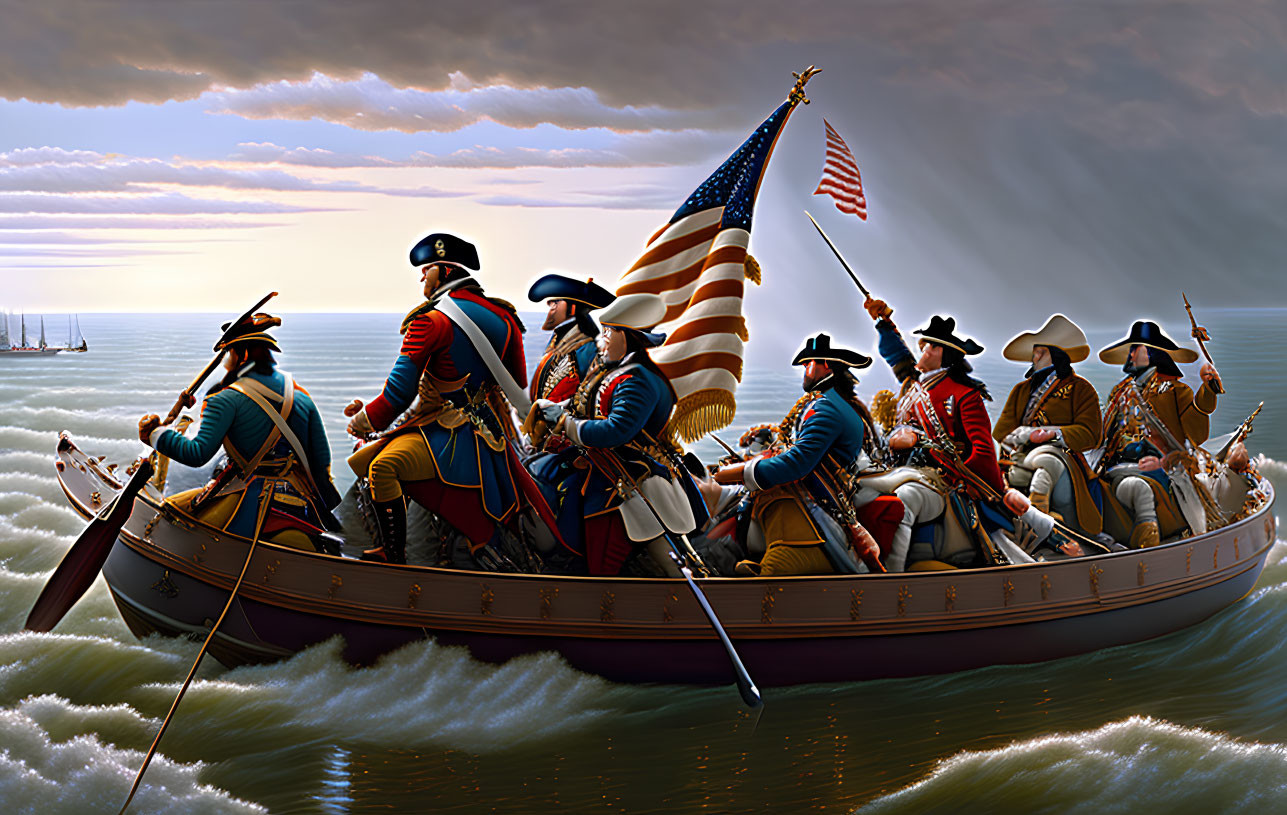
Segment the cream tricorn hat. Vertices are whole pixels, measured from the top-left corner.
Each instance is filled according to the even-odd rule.
[[[633,293],[619,296],[598,314],[600,325],[628,328],[643,331],[649,331],[664,319],[667,310],[663,297],[650,293]]]
[[[1034,347],[1039,345],[1059,348],[1065,352],[1073,363],[1085,360],[1090,353],[1087,337],[1079,327],[1064,315],[1057,313],[1050,316],[1043,327],[1035,332],[1024,332],[1011,339],[1003,351],[1003,356],[1007,359],[1019,362],[1031,362]]]

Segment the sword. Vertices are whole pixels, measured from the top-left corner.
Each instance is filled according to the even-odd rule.
[[[856,285],[866,298],[871,298],[870,292],[865,288],[840,252],[818,223],[806,209],[805,213],[840,263]]]
[[[713,433],[708,433],[709,436],[715,441],[730,455],[740,459],[741,455],[722,439]]]

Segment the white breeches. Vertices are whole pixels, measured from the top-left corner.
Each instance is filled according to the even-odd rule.
[[[1157,522],[1156,504],[1152,488],[1145,478],[1138,476],[1126,476],[1119,481],[1115,488],[1115,496],[1124,508],[1131,514],[1134,524],[1150,521]]]
[[[902,503],[904,508],[904,515],[894,536],[890,553],[887,558],[886,567],[891,572],[901,571],[905,569],[911,542],[912,528],[914,524],[931,521],[942,515],[946,506],[943,496],[934,490],[918,482],[913,481],[902,484],[895,489],[894,493]]]

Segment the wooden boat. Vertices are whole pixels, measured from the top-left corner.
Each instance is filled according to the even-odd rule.
[[[1156,547],[1059,561],[955,571],[781,578],[707,578],[699,581],[756,682],[768,686],[946,673],[990,665],[1038,662],[1161,636],[1200,622],[1245,596],[1254,586],[1275,538],[1272,489],[1266,480],[1259,487],[1260,503],[1248,517],[1213,532]],[[489,573],[372,563],[260,543],[236,601],[209,648],[226,666],[273,661],[337,635],[345,638],[344,656],[360,665],[422,637],[467,646],[478,659],[499,661],[530,652],[557,651],[574,667],[618,681],[721,684],[734,679],[726,654],[682,580]],[[242,568],[250,542],[215,530],[167,506],[151,486],[139,496],[103,570],[114,600],[134,634],[206,635]],[[64,433],[57,447],[57,476],[73,507],[88,518],[111,500],[123,485],[110,466],[86,454]]]

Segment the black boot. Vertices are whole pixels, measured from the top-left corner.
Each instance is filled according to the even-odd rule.
[[[405,564],[406,524],[406,510],[404,500],[400,497],[391,501],[378,501],[372,500],[371,505],[375,516],[374,521],[376,528],[376,540],[381,546],[363,551],[362,559],[399,564]]]

